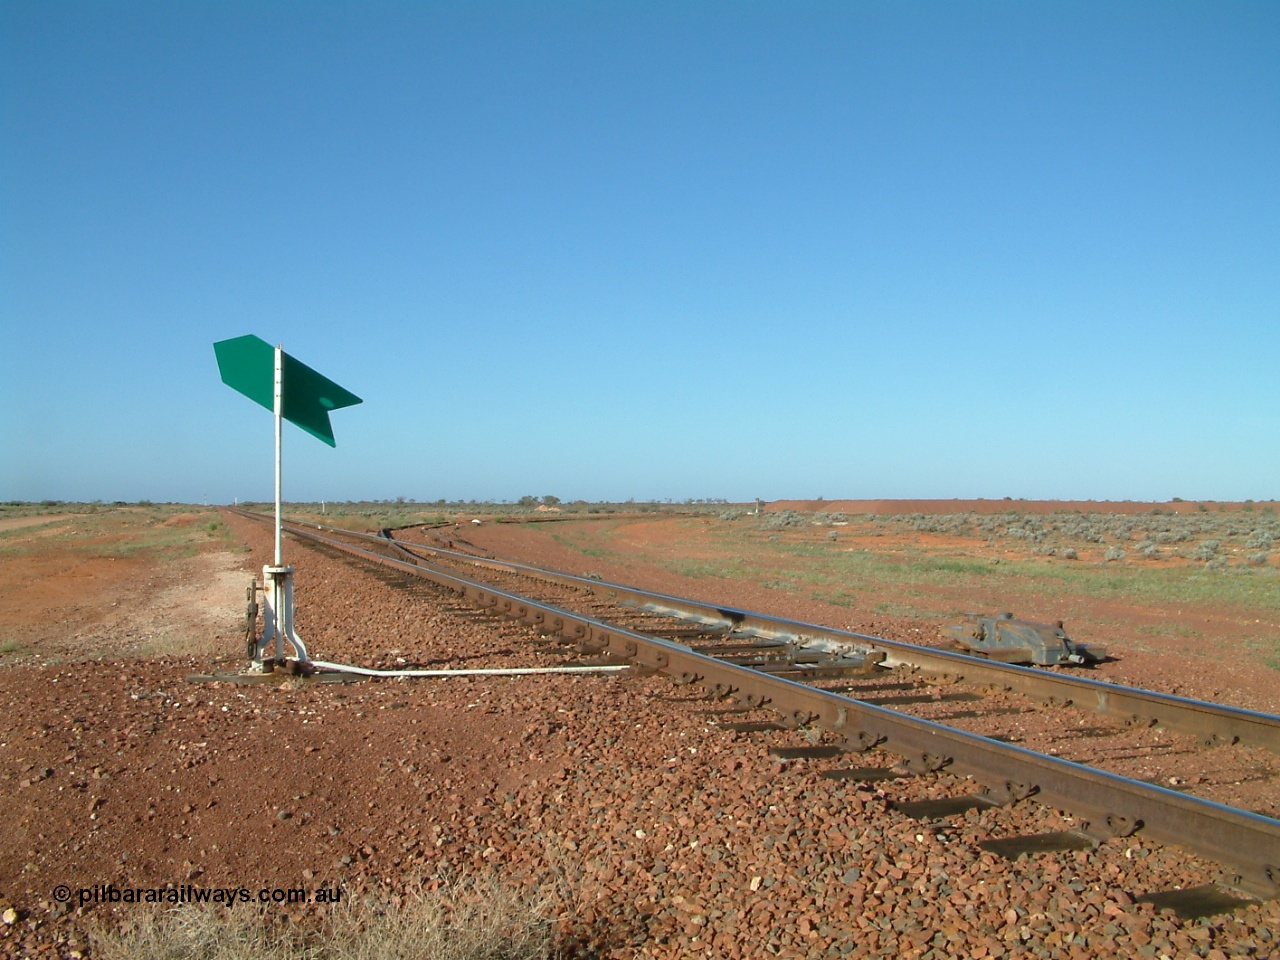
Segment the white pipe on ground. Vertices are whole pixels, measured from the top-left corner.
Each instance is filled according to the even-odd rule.
[[[359,667],[317,660],[313,660],[308,663],[319,670],[375,677],[447,677],[470,676],[519,676],[549,674],[579,674],[612,673],[628,669],[630,665],[579,666],[532,668],[481,668],[446,670],[383,670]]]

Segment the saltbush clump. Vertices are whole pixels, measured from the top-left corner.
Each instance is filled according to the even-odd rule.
[[[1191,559],[1205,562],[1212,561],[1216,556],[1221,545],[1220,541],[1213,539],[1202,541],[1202,543],[1191,553]]]
[[[1252,531],[1245,543],[1245,546],[1250,549],[1256,549],[1269,550],[1272,545],[1273,539],[1272,534],[1268,531],[1260,528]]]
[[[808,522],[802,514],[791,510],[784,510],[777,513],[767,514],[762,517],[760,525],[766,529],[778,529],[795,526],[803,526]]]
[[[847,517],[844,513],[834,513],[818,512],[813,515],[812,523],[816,525],[825,526],[830,526],[840,524],[844,524],[848,522]]]
[[[1072,518],[1063,522],[1060,527],[1062,533],[1071,538],[1091,543],[1104,543],[1104,533],[1091,521],[1085,518]]]

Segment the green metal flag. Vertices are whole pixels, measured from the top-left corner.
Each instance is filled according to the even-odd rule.
[[[282,353],[282,417],[331,446],[336,446],[329,418],[329,411],[361,403],[360,398],[286,353]],[[247,335],[218,342],[214,346],[222,382],[274,413],[274,347],[255,335]]]

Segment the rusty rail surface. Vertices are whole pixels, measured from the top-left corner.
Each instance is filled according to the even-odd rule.
[[[835,734],[850,753],[881,746],[904,758],[904,767],[917,774],[944,769],[968,776],[984,786],[985,798],[1002,805],[1034,796],[1038,802],[1076,817],[1081,831],[1097,840],[1140,832],[1162,843],[1176,845],[1217,862],[1233,872],[1228,885],[1259,898],[1280,896],[1280,821],[1046,755],[724,661],[694,651],[686,645],[621,629],[595,618],[531,600],[416,560],[403,560],[327,537],[292,523],[290,532],[336,550],[417,576],[459,594],[480,607],[568,639],[585,652],[603,653],[670,676],[680,684],[697,684],[713,695],[748,707],[771,709],[793,727],[821,726]]]

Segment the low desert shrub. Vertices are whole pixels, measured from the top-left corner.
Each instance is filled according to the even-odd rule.
[[[808,522],[802,514],[788,509],[777,513],[765,514],[760,521],[761,527],[765,529],[778,529],[795,526],[803,526]]]
[[[1246,548],[1257,550],[1260,549],[1265,550],[1269,550],[1272,545],[1273,539],[1272,534],[1268,531],[1260,528],[1252,531],[1245,543]]]
[[[950,514],[938,515],[914,514],[899,519],[914,531],[958,535],[968,532],[973,526],[973,514]]]
[[[1221,545],[1219,540],[1210,539],[1202,542],[1191,554],[1191,559],[1204,562],[1212,561],[1215,557]]]

